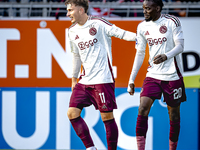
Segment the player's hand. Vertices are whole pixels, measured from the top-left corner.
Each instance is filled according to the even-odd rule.
[[[167,56],[165,54],[161,54],[156,56],[155,56],[153,60],[154,65],[155,64],[159,64],[165,61],[166,59],[167,61]]]
[[[129,93],[130,95],[134,95],[135,89],[135,85],[132,83],[129,84],[130,89]]]

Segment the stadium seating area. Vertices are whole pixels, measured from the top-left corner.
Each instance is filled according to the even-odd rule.
[[[34,17],[56,17],[57,19],[60,17],[65,17],[66,15],[66,7],[64,4],[64,0],[0,0],[0,19],[3,18]],[[141,17],[143,16],[142,11],[142,0],[91,0],[90,3],[90,7],[88,13],[91,15],[101,16],[108,17],[125,17],[123,18],[132,17]],[[178,1],[168,0],[164,1],[165,5],[163,11],[163,13],[167,13],[175,15],[181,17],[200,17],[200,1],[194,0],[196,1],[186,1],[182,0]]]

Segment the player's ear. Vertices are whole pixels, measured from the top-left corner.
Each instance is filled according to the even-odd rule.
[[[84,8],[82,7],[80,7],[79,12],[80,14],[84,14],[85,12]]]
[[[161,10],[161,7],[160,6],[156,6],[157,13],[158,12],[162,11]]]

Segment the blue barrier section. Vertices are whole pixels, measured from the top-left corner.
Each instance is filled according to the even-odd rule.
[[[71,88],[0,88],[0,149],[84,149],[83,145],[71,126],[66,114],[71,93]],[[118,105],[118,109],[114,111],[120,134],[118,146],[118,150],[129,149],[135,149],[135,133],[136,121],[139,103],[139,96],[140,88],[136,88],[135,96],[131,96],[126,92],[126,88],[116,88],[116,97]],[[181,127],[178,146],[178,150],[199,150],[199,140],[200,142],[199,133],[200,108],[199,99],[199,89],[191,88],[186,88],[187,101],[181,104]],[[151,109],[149,116],[149,125],[147,143],[147,148],[155,150],[168,150],[169,134],[169,119],[166,105],[161,99],[160,101],[156,100]],[[107,148],[105,130],[99,112],[95,111],[93,107],[89,107],[83,110],[81,115],[87,122],[96,146],[100,149],[103,149]],[[126,141],[132,141],[127,146]]]
[[[198,120],[198,141],[200,141],[200,89],[198,89],[198,104],[199,104],[198,108],[199,112],[198,110],[198,117],[199,115]],[[200,149],[200,142],[198,142],[199,146],[198,144],[198,149]]]

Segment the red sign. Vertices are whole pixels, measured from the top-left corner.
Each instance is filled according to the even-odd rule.
[[[71,25],[70,21],[40,21],[0,21],[0,87],[71,87],[72,58],[72,55],[70,51],[67,47],[66,40],[66,29]],[[130,42],[119,39],[113,37],[112,40],[113,66],[115,66],[115,71],[116,87],[127,87],[129,78],[131,71],[136,51],[135,48],[135,42]],[[136,33],[137,26],[140,21],[110,21],[110,22],[123,29],[131,31]],[[147,53],[142,67],[137,75],[135,83],[136,87],[141,87],[146,74],[146,70],[148,65],[148,53]]]

